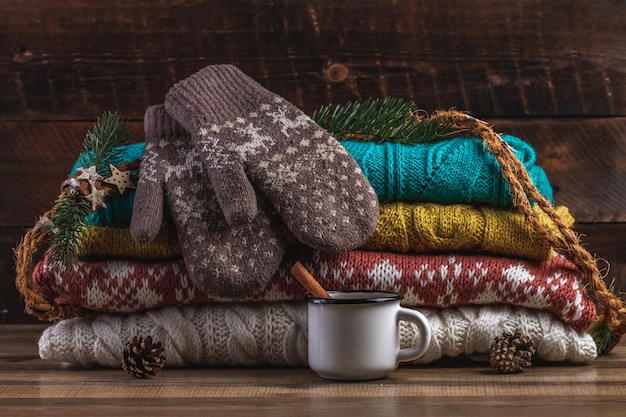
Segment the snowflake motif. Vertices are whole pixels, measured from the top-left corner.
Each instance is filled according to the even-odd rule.
[[[159,160],[159,155],[153,148],[149,143],[146,147],[142,156],[141,175],[142,181],[156,182],[158,181],[157,168],[160,165],[156,162]]]
[[[273,167],[275,169],[267,171],[267,176],[266,181],[271,188],[275,190],[283,190],[287,184],[294,184],[298,182],[298,173],[294,170],[292,166],[284,164],[278,164]]]
[[[506,280],[510,285],[510,290],[513,292],[517,292],[520,285],[524,287],[528,286],[531,282],[535,280],[535,276],[530,273],[521,263],[517,265],[512,265],[502,271],[502,275],[506,278]]]
[[[135,305],[137,310],[150,308],[155,307],[161,303],[163,299],[163,296],[158,294],[157,292],[150,288],[148,283],[146,280],[142,280],[142,284],[136,291],[133,298],[133,302],[129,305]]]
[[[108,305],[114,300],[115,296],[115,292],[110,288],[104,291],[99,288],[97,283],[93,282],[91,286],[87,288],[83,298],[86,300],[87,305],[94,307],[97,309],[99,309],[106,305]]]
[[[233,164],[233,162],[229,155],[223,151],[222,146],[218,138],[208,134],[207,129],[202,129],[205,133],[197,142],[198,146],[198,150],[203,158],[208,162],[208,167],[217,169],[222,168],[225,166]]]
[[[289,136],[289,130],[294,129],[298,130],[301,128],[310,126],[311,120],[307,115],[301,114],[294,118],[287,116],[287,107],[283,106],[278,108],[273,112],[267,112],[266,115],[270,116],[273,120],[274,125],[275,124],[279,123],[281,131],[285,136]]]
[[[274,141],[270,136],[262,134],[262,128],[256,127],[251,123],[246,126],[235,129],[235,132],[239,135],[248,137],[250,140],[242,144],[228,144],[228,150],[236,153],[242,161],[247,161],[249,157],[257,155],[263,151],[267,152],[269,150],[268,146],[274,145]]]
[[[176,218],[180,221],[182,225],[186,225],[190,220],[193,214],[193,210],[190,204],[185,200],[179,199],[173,199],[175,200],[170,202],[171,206],[172,212],[176,214]]]
[[[397,269],[388,259],[383,259],[381,262],[374,266],[371,270],[367,271],[367,275],[374,285],[380,285],[384,289],[395,289],[395,285],[402,277],[402,271]]]
[[[122,282],[129,277],[133,275],[135,271],[135,267],[132,263],[122,262],[109,262],[103,269],[104,273],[113,280],[120,282]]]

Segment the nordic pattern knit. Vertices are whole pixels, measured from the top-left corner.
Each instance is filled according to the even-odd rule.
[[[487,206],[453,205],[443,205],[432,203],[412,203],[396,202],[394,203],[381,203],[377,230],[360,249],[398,252],[403,253],[457,251],[484,251],[493,254],[526,258],[543,261],[552,257],[552,249],[542,236],[529,228],[521,211]],[[575,222],[566,207],[560,206],[555,209],[566,224],[571,227]],[[558,229],[545,213],[537,208],[537,212],[542,223],[557,234]]]
[[[239,224],[229,224],[224,217],[215,193],[207,175],[203,157],[193,145],[189,134],[167,114],[163,105],[155,105],[146,109],[144,119],[146,145],[142,160],[130,227],[131,234],[137,242],[147,243],[157,235],[162,224],[162,210],[165,201],[175,224],[189,277],[196,287],[210,294],[229,297],[252,293],[267,284],[280,264],[284,253],[284,242],[279,233],[283,224],[263,197],[256,198],[258,211],[251,221]]]
[[[302,242],[319,250],[332,251],[351,250],[361,245],[374,231],[379,211],[377,196],[357,164],[336,139],[288,101],[263,87],[232,65],[210,65],[173,85],[166,96],[165,105],[170,115],[189,131],[195,146],[202,156],[204,164],[223,213],[229,223],[252,221],[257,210],[252,187],[264,194],[292,233]]]
[[[279,303],[213,304],[168,307],[127,315],[102,314],[94,317],[65,320],[48,327],[39,339],[39,355],[44,360],[74,363],[89,366],[98,365],[119,368],[120,355],[127,342],[137,335],[149,335],[164,345],[168,367],[217,366],[278,366],[307,367],[307,307],[305,302]],[[487,353],[494,339],[503,332],[513,333],[516,329],[533,337],[538,358],[549,361],[569,361],[577,363],[591,362],[597,355],[595,343],[589,334],[578,332],[546,312],[508,306],[484,306],[442,309],[420,308],[430,324],[432,335],[431,342],[425,354],[412,364],[427,364],[442,358]],[[400,346],[405,347],[414,344],[419,335],[414,323],[400,322]]]
[[[353,289],[395,291],[404,295],[403,303],[408,306],[446,307],[464,305],[508,304],[550,311],[567,323],[582,331],[588,330],[596,315],[595,306],[586,291],[582,275],[571,262],[558,255],[542,263],[520,259],[472,255],[410,255],[385,252],[354,251],[334,254],[316,251],[306,247],[290,247],[281,266],[267,287],[243,297],[235,298],[218,298],[204,294],[192,285],[182,261],[144,263],[132,261],[75,262],[70,270],[64,270],[58,264],[48,263],[46,259],[36,265],[33,275],[34,282],[49,298],[59,304],[72,304],[103,312],[134,312],[161,306],[211,302],[244,302],[302,300],[306,294],[302,286],[291,275],[289,270],[296,261],[300,261],[325,289],[332,290],[349,290]]]
[[[342,141],[342,144],[361,167],[365,175],[377,193],[380,202],[401,201],[412,201],[433,202],[442,204],[479,203],[502,207],[512,206],[510,188],[502,176],[500,166],[494,156],[488,152],[482,141],[477,138],[455,138],[431,144],[420,143],[412,145],[384,142],[385,143]],[[502,139],[514,149],[516,155],[524,165],[532,181],[542,195],[552,202],[552,189],[548,179],[542,168],[536,165],[536,155],[534,150],[529,144],[518,138],[508,135],[502,135]]]

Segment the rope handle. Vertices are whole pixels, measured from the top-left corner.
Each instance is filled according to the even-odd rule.
[[[26,312],[44,321],[57,321],[76,317],[84,314],[87,310],[77,305],[58,304],[48,298],[34,282],[33,277],[33,258],[44,246],[50,242],[53,232],[52,220],[57,210],[56,205],[41,217],[34,227],[27,231],[15,250],[16,274],[16,286],[24,299]],[[94,186],[89,180],[79,178],[78,172],[69,179],[64,181],[61,186],[61,197],[65,188],[73,188],[87,197]],[[120,163],[118,169],[122,171],[138,170],[142,159],[136,159],[130,162],[125,161]],[[117,193],[117,188],[111,184],[103,183],[97,180],[106,198]],[[76,180],[75,184],[70,180]]]
[[[604,346],[599,346],[600,354],[606,354],[619,342],[622,336],[626,331],[626,308],[622,300],[615,295],[612,288],[608,288],[597,266],[596,260],[583,246],[578,235],[566,224],[546,198],[538,192],[521,161],[516,157],[511,148],[487,123],[459,111],[452,110],[434,113],[433,117],[438,117],[452,122],[456,130],[467,132],[481,139],[500,164],[503,176],[510,186],[513,204],[523,212],[526,221],[553,247],[556,252],[568,257],[584,275],[590,288],[597,300],[599,309],[595,323],[609,327],[611,334],[611,340]],[[561,237],[540,222],[537,212],[532,207],[530,199],[534,200],[538,206],[558,227]]]
[[[33,261],[34,257],[49,241],[52,234],[50,219],[54,212],[54,208],[45,213],[35,225],[35,226],[27,231],[15,250],[16,272],[16,286],[24,299],[26,313],[34,316],[43,321],[57,321],[76,317],[80,315],[80,309],[72,305],[58,305],[49,299],[34,282],[33,277]]]

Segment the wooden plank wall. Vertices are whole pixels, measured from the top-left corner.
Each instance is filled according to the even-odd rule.
[[[612,264],[607,278],[626,291],[626,33],[626,2],[606,0],[453,0],[441,1],[405,0],[226,0],[216,1],[112,0],[104,2],[83,0],[0,0],[0,247],[0,323],[29,322],[14,286],[13,249],[24,232],[56,199],[60,185],[77,155],[85,133],[104,110],[118,111],[131,121],[137,140],[141,140],[143,109],[161,101],[171,84],[209,64],[230,63],[309,113],[324,103],[388,96],[412,99],[427,111],[456,107],[492,122],[497,130],[517,135],[532,143],[555,188],[557,204],[566,204],[578,220],[576,229],[583,234],[589,249]]]

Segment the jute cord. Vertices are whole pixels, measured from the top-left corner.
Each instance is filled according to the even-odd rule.
[[[626,331],[626,308],[622,300],[616,296],[612,288],[608,288],[598,268],[596,260],[583,246],[577,233],[567,226],[550,202],[538,192],[521,162],[515,155],[509,145],[485,122],[458,111],[452,110],[435,113],[432,117],[439,117],[452,122],[455,130],[463,131],[482,140],[501,166],[502,175],[510,186],[513,204],[523,212],[526,222],[544,238],[554,249],[558,253],[567,257],[573,262],[585,277],[591,291],[597,300],[599,309],[597,321],[608,325],[611,330],[613,340],[607,351],[615,346]],[[561,238],[540,222],[538,215],[532,207],[531,200],[535,202],[540,209],[549,216],[561,233]]]

